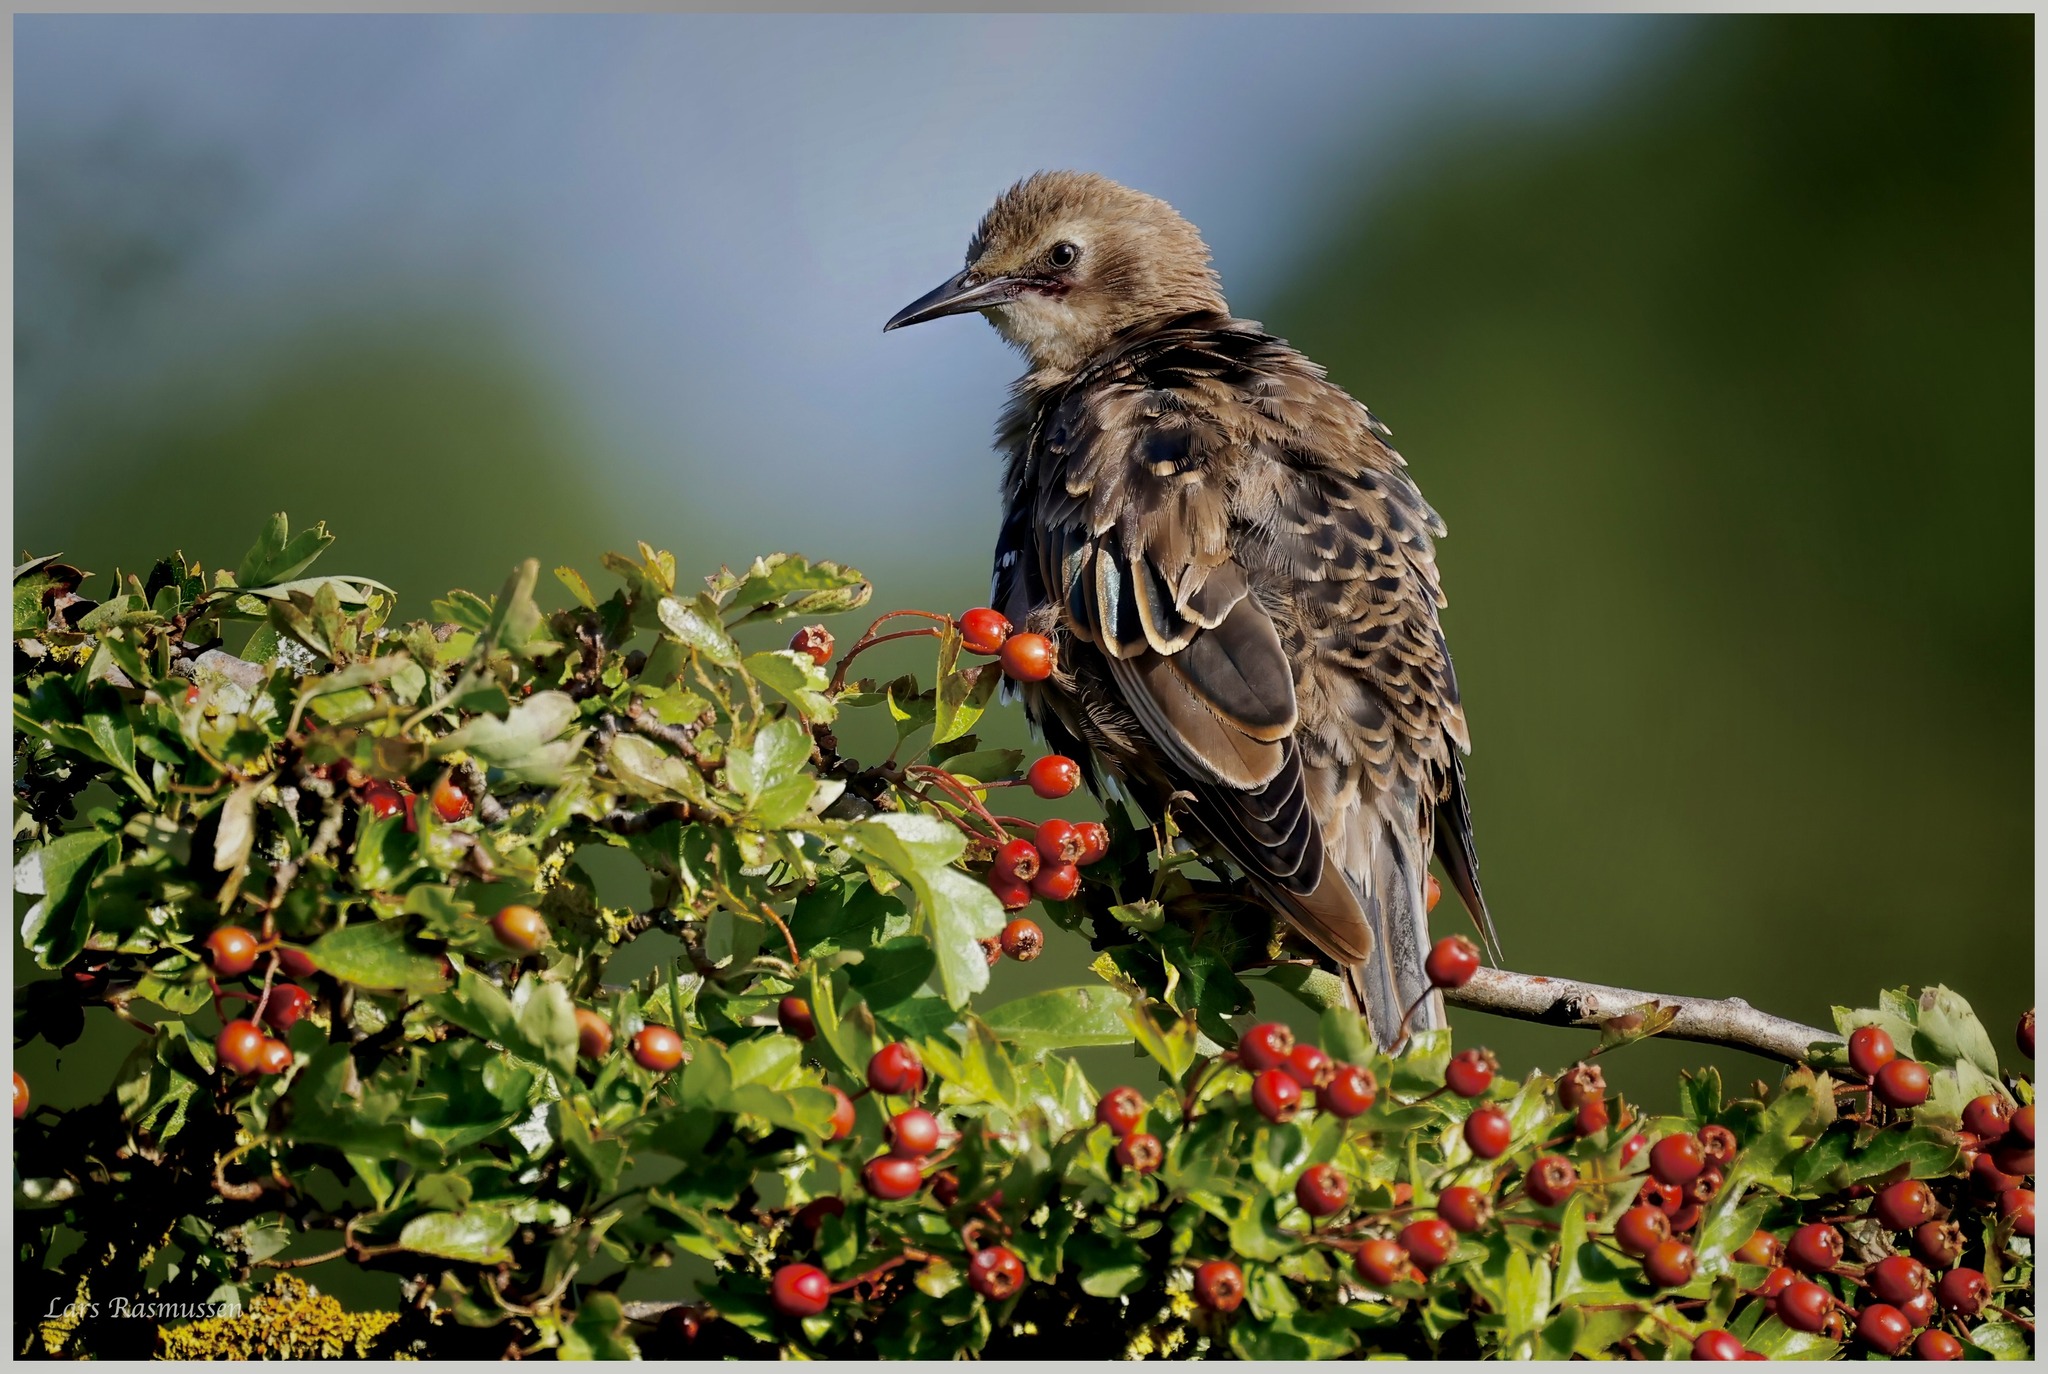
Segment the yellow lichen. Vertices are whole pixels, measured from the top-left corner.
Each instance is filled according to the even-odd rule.
[[[88,1281],[81,1278],[77,1286],[73,1303],[56,1316],[39,1322],[39,1336],[46,1355],[55,1357],[63,1355],[81,1321],[91,1308]]]
[[[348,1312],[340,1303],[291,1275],[281,1275],[239,1315],[210,1318],[175,1327],[159,1328],[159,1354],[166,1359],[264,1359],[368,1357],[374,1340],[399,1319],[393,1312]]]

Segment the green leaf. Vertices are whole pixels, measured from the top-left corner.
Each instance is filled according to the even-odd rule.
[[[757,680],[790,702],[806,720],[828,724],[836,718],[837,707],[827,692],[831,678],[810,656],[786,649],[749,655],[744,662],[744,669]]]
[[[502,770],[510,781],[547,786],[560,785],[588,734],[587,730],[562,738],[579,717],[578,705],[566,692],[542,691],[517,703],[502,721],[489,715],[476,715],[459,728],[435,742],[431,752],[437,757],[464,750],[486,765]]]
[[[1080,986],[1051,989],[1006,1002],[985,1013],[983,1019],[996,1036],[1017,1051],[1033,1058],[1053,1049],[1129,1044],[1133,1035],[1123,1016],[1129,1004],[1126,996],[1106,986]]]
[[[746,802],[746,815],[762,827],[776,828],[790,824],[805,811],[815,787],[814,779],[805,771],[812,751],[812,740],[795,720],[784,718],[769,723],[757,733],[750,747],[734,746],[727,752],[726,773],[729,784]]]
[[[345,982],[372,989],[432,993],[447,986],[437,957],[411,947],[400,922],[369,921],[349,925],[320,936],[306,952],[321,970]]]
[[[397,1242],[406,1249],[443,1258],[482,1264],[497,1264],[511,1258],[506,1246],[519,1226],[511,1213],[501,1207],[477,1205],[460,1212],[427,1212],[406,1223]]]
[[[932,744],[943,744],[967,734],[983,714],[1002,676],[993,663],[985,663],[961,671],[956,666],[962,642],[958,630],[948,623],[942,635],[939,656],[937,689]]]
[[[25,914],[21,931],[24,944],[35,953],[38,965],[54,969],[67,963],[83,950],[90,931],[90,916],[86,900],[88,888],[103,864],[118,862],[119,841],[91,829],[62,835],[18,861],[15,872],[16,892],[42,897]]]
[[[738,646],[722,625],[715,606],[708,605],[703,597],[686,602],[676,597],[665,597],[658,603],[657,614],[664,628],[677,640],[716,666],[737,669],[742,661]]]
[[[919,898],[915,913],[937,956],[942,989],[950,1005],[958,1008],[988,983],[988,964],[978,941],[998,936],[1006,919],[1000,903],[986,884],[950,866],[965,850],[965,839],[956,828],[934,816],[893,812],[847,826],[846,844],[905,879]]]
[[[1924,989],[1918,1000],[1916,1048],[1924,1057],[1944,1066],[1968,1062],[1995,1080],[2000,1071],[1997,1055],[1989,1036],[1967,1001],[1943,985]]]
[[[576,570],[567,566],[559,566],[554,569],[554,575],[572,595],[583,608],[590,610],[597,610],[597,602],[584,577]]]
[[[1198,1053],[1195,1028],[1190,1018],[1177,1019],[1162,1027],[1142,997],[1133,997],[1122,1009],[1121,1016],[1138,1045],[1166,1070],[1171,1079],[1179,1081],[1193,1064]]]
[[[334,539],[322,521],[294,537],[290,536],[288,519],[284,512],[273,516],[239,565],[235,578],[236,587],[247,589],[266,587],[295,577],[314,561]]]
[[[1264,969],[1249,971],[1242,975],[1245,979],[1256,978],[1282,989],[1310,1008],[1319,1012],[1346,1006],[1346,1000],[1342,980],[1326,970],[1291,964],[1283,964]]]
[[[936,956],[927,941],[914,936],[903,936],[866,950],[861,962],[850,967],[848,977],[872,1010],[885,1011],[916,995],[936,968]]]
[[[625,1331],[625,1317],[621,1303],[615,1295],[605,1292],[592,1292],[587,1295],[570,1324],[560,1329],[562,1341],[559,1358],[563,1360],[632,1360],[640,1358],[637,1346]]]
[[[1969,1332],[1968,1344],[1976,1347],[1997,1360],[2030,1360],[2034,1355],[2028,1335],[2016,1324],[2001,1321],[1985,1322]]]
[[[734,625],[798,615],[820,615],[856,608],[867,601],[873,589],[858,571],[830,562],[812,563],[798,555],[779,553],[757,558],[742,577],[725,568],[707,581],[720,605],[746,610]]]

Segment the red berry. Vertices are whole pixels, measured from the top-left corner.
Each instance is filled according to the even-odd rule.
[[[1438,940],[1425,960],[1425,970],[1433,986],[1440,988],[1460,988],[1470,981],[1480,967],[1480,950],[1471,940],[1461,935],[1451,935]]]
[[[259,1072],[268,1075],[279,1075],[290,1069],[294,1061],[292,1050],[280,1039],[265,1037],[258,1049],[257,1068]]]
[[[780,998],[777,1009],[778,1023],[782,1030],[802,1041],[809,1042],[817,1033],[815,1019],[810,1006],[805,999],[793,995]]]
[[[1115,1135],[1124,1136],[1136,1130],[1146,1111],[1146,1104],[1141,1094],[1134,1088],[1125,1086],[1116,1088],[1101,1098],[1096,1109],[1096,1119],[1098,1123],[1108,1126]]]
[[[1074,760],[1062,755],[1048,755],[1035,760],[1027,771],[1026,779],[1033,793],[1043,799],[1060,799],[1074,792],[1081,781],[1080,769]]]
[[[1574,1134],[1582,1138],[1597,1134],[1607,1129],[1611,1119],[1605,1099],[1593,1098],[1582,1103],[1575,1113],[1573,1127]]]
[[[682,1063],[684,1058],[684,1043],[682,1037],[670,1027],[658,1024],[647,1024],[633,1039],[631,1049],[633,1057],[641,1067],[657,1073],[668,1073]]]
[[[1724,1181],[1723,1170],[1710,1163],[1701,1172],[1684,1190],[1691,1203],[1703,1205],[1717,1195]]]
[[[1337,1066],[1324,1051],[1312,1044],[1297,1043],[1286,1062],[1279,1067],[1305,1089],[1319,1089],[1326,1086],[1333,1080]]]
[[[816,1315],[823,1312],[829,1304],[831,1293],[831,1280],[821,1269],[809,1264],[789,1264],[776,1269],[771,1279],[771,1299],[776,1310],[785,1316],[799,1318]]]
[[[1291,1120],[1299,1108],[1302,1092],[1300,1086],[1281,1069],[1269,1069],[1259,1074],[1252,1084],[1251,1099],[1256,1110],[1269,1121],[1279,1123]]]
[[[1993,1143],[2005,1136],[2010,1128],[2015,1108],[2013,1103],[2002,1094],[1994,1093],[1980,1096],[1970,1101],[1962,1112],[1963,1127],[1987,1143]]]
[[[1979,1270],[1968,1268],[1957,1268],[1943,1274],[1935,1288],[1936,1297],[1943,1310],[1966,1318],[1978,1316],[1988,1295],[1988,1285],[1984,1275]]]
[[[216,1038],[216,1048],[221,1064],[235,1074],[244,1076],[257,1072],[261,1064],[262,1047],[267,1038],[255,1023],[245,1018],[228,1021]]]
[[[2031,1239],[2034,1233],[2034,1194],[2032,1190],[2016,1188],[1999,1195],[1997,1206],[2001,1220],[2010,1223],[2015,1234]]]
[[[1809,1280],[1798,1279],[1786,1286],[1776,1297],[1775,1311],[1781,1322],[1795,1330],[1818,1334],[1827,1328],[1834,1304],[1831,1296],[1826,1289]]]
[[[2004,1172],[1998,1165],[1997,1159],[1992,1153],[1978,1154],[1971,1162],[1971,1180],[1981,1194],[1992,1197],[2008,1192],[2019,1187],[2021,1180]]]
[[[2034,1150],[2031,1144],[2010,1139],[1997,1145],[1992,1155],[1995,1164],[2000,1171],[2016,1179],[2030,1176],[2035,1172],[2034,1161]]]
[[[1712,1327],[1693,1336],[1690,1360],[1719,1360],[1723,1361],[1740,1360],[1746,1352],[1740,1340],[1727,1331]]]
[[[1638,1133],[1628,1138],[1623,1144],[1619,1156],[1619,1167],[1626,1169],[1632,1162],[1649,1144],[1648,1136]]]
[[[1872,1303],[1861,1309],[1856,1316],[1856,1333],[1860,1341],[1874,1350],[1887,1356],[1895,1355],[1904,1349],[1912,1335],[1911,1325],[1905,1316],[1895,1307],[1882,1303]]]
[[[1018,962],[1029,962],[1036,959],[1044,949],[1044,935],[1042,929],[1033,921],[1023,918],[1017,918],[1006,924],[1000,936],[1000,944],[1002,952]]]
[[[960,1190],[959,1177],[950,1169],[945,1169],[932,1176],[929,1182],[932,1197],[943,1207],[950,1208],[957,1202]]]
[[[827,1085],[827,1090],[834,1098],[834,1108],[827,1140],[843,1139],[850,1134],[855,1124],[855,1105],[850,1097],[836,1085]]]
[[[1043,866],[1030,883],[1030,890],[1034,895],[1043,900],[1064,902],[1072,899],[1079,887],[1080,877],[1078,866],[1072,863]]]
[[[272,986],[261,1019],[278,1032],[288,1031],[303,1015],[313,1002],[312,995],[302,988],[289,983]]]
[[[1698,1175],[1706,1165],[1705,1154],[1697,1137],[1687,1134],[1674,1134],[1658,1140],[1650,1149],[1650,1173],[1664,1183],[1683,1187]]]
[[[1938,1220],[1924,1223],[1915,1230],[1912,1239],[1912,1247],[1916,1256],[1932,1269],[1944,1269],[1955,1264],[1960,1259],[1964,1246],[1964,1237],[1959,1225],[1951,1221]]]
[[[1441,884],[1434,874],[1425,874],[1425,914],[1430,913],[1441,900],[1442,892]]]
[[[1724,1172],[1735,1157],[1738,1149],[1736,1137],[1728,1128],[1717,1124],[1710,1124],[1701,1128],[1698,1135],[1702,1150],[1709,1164],[1719,1166]]]
[[[1376,1099],[1377,1087],[1375,1076],[1368,1070],[1351,1064],[1338,1064],[1335,1069],[1328,1085],[1317,1090],[1316,1102],[1319,1108],[1343,1119],[1349,1119],[1369,1111]]]
[[[533,954],[546,945],[549,939],[549,929],[542,915],[530,906],[514,904],[503,907],[492,920],[491,927],[493,934],[501,944],[521,955]]]
[[[373,781],[363,788],[363,800],[373,817],[380,820],[389,819],[397,816],[406,810],[406,802],[394,788],[385,782]]]
[[[1086,867],[1098,862],[1108,854],[1110,839],[1107,827],[1102,822],[1082,822],[1078,827],[1083,839],[1083,852],[1076,862],[1079,867]]]
[[[1920,1261],[1907,1256],[1893,1254],[1881,1259],[1867,1271],[1865,1277],[1872,1293],[1881,1301],[1895,1305],[1902,1305],[1930,1289],[1932,1278],[1927,1269]]]
[[[1238,1045],[1239,1060],[1247,1070],[1255,1074],[1279,1067],[1289,1060],[1295,1044],[1295,1038],[1291,1029],[1283,1023],[1264,1023],[1253,1026],[1245,1032]]]
[[[1462,1097],[1475,1098],[1484,1094],[1491,1085],[1498,1067],[1497,1061],[1490,1051],[1483,1049],[1467,1049],[1453,1056],[1446,1069],[1445,1082],[1450,1091]]]
[[[1660,1288],[1682,1288],[1691,1282],[1695,1271],[1695,1255],[1692,1246],[1680,1239],[1670,1239],[1659,1244],[1644,1258],[1644,1272],[1646,1277]]]
[[[1463,1127],[1463,1138],[1476,1157],[1486,1160],[1498,1158],[1507,1151],[1512,1142],[1512,1125],[1506,1113],[1495,1107],[1486,1107],[1477,1110],[1467,1117]]]
[[[987,1301],[1002,1301],[1016,1294],[1023,1286],[1026,1276],[1022,1261],[1007,1247],[998,1245],[984,1248],[974,1253],[969,1261],[969,1282],[971,1287]]]
[[[957,623],[963,638],[963,647],[970,652],[982,655],[995,655],[1000,651],[1011,630],[1010,621],[994,610],[986,607],[972,609],[964,613]]]
[[[1039,823],[1034,835],[1034,843],[1040,855],[1043,866],[1075,863],[1082,851],[1083,844],[1078,827],[1073,822],[1057,817]]]
[[[1561,1074],[1557,1082],[1557,1093],[1560,1104],[1567,1109],[1576,1109],[1590,1101],[1604,1101],[1605,1087],[1604,1074],[1598,1066],[1581,1063]]]
[[[1121,1138],[1113,1151],[1119,1163],[1135,1173],[1148,1174],[1157,1170],[1163,1161],[1163,1146],[1155,1135],[1143,1132],[1134,1132]]]
[[[1472,1234],[1484,1229],[1492,1218],[1492,1204],[1487,1195],[1474,1187],[1460,1185],[1445,1189],[1438,1197],[1437,1212],[1448,1224],[1461,1233]]]
[[[1639,1204],[1655,1206],[1668,1217],[1674,1215],[1684,1204],[1684,1191],[1673,1185],[1665,1184],[1653,1179],[1646,1179],[1638,1191],[1637,1200]]]
[[[919,1158],[938,1149],[940,1127],[937,1117],[922,1108],[912,1108],[897,1114],[886,1126],[886,1135],[893,1155],[905,1158]]]
[[[468,795],[456,784],[451,776],[445,775],[435,782],[431,792],[431,799],[437,817],[445,823],[454,823],[466,819],[472,812],[472,802]]]
[[[1020,910],[1032,901],[1032,893],[1029,884],[992,870],[987,879],[990,887],[1006,911]]]
[[[308,952],[292,946],[282,945],[277,951],[281,968],[291,977],[303,980],[316,976],[320,970]]]
[[[2017,1109],[2013,1112],[2010,1124],[2010,1133],[2031,1146],[2034,1142],[2034,1105],[2030,1103]]]
[[[1873,1091],[1878,1099],[1894,1109],[1903,1109],[1917,1106],[1926,1101],[1931,1085],[1929,1072],[1924,1064],[1914,1060],[1894,1059],[1880,1069],[1873,1082]]]
[[[1777,1298],[1793,1284],[1798,1281],[1798,1275],[1790,1268],[1781,1266],[1773,1270],[1753,1292],[1768,1304],[1774,1306]]]
[[[925,1068],[915,1050],[903,1042],[892,1042],[885,1045],[872,1056],[867,1066],[866,1077],[871,1090],[880,1094],[896,1096],[914,1096],[922,1090],[925,1080]]]
[[[1456,1235],[1447,1223],[1439,1218],[1419,1218],[1403,1228],[1399,1235],[1400,1246],[1418,1266],[1426,1272],[1432,1272],[1446,1262],[1456,1247]]]
[[[1523,1180],[1523,1191],[1541,1207],[1557,1206],[1570,1196],[1578,1181],[1576,1168],[1569,1160],[1557,1155],[1548,1155],[1539,1158],[1531,1165]]]
[[[221,977],[236,977],[248,972],[255,964],[258,954],[258,942],[252,933],[239,926],[230,925],[217,928],[206,939],[207,959],[215,974]]]
[[[1044,681],[1054,673],[1055,655],[1051,641],[1044,636],[1032,633],[1012,634],[1003,644],[999,652],[1002,671],[1013,679],[1026,682]]]
[[[579,1054],[586,1058],[601,1059],[610,1053],[613,1042],[613,1030],[610,1024],[603,1016],[592,1010],[580,1007],[575,1009],[574,1018],[578,1033]]]
[[[1962,1360],[1965,1355],[1964,1347],[1957,1338],[1945,1331],[1930,1329],[1922,1332],[1914,1343],[1913,1352],[1915,1358],[1922,1361]]]
[[[1688,1201],[1670,1215],[1670,1222],[1675,1235],[1691,1231],[1697,1225],[1701,1215],[1701,1208],[1699,1204]]]
[[[404,814],[404,827],[407,833],[416,833],[417,829],[416,812],[416,797],[408,793],[402,799]]]
[[[18,1069],[13,1075],[13,1117],[18,1120],[24,1117],[30,1105],[30,1094],[28,1086]]]
[[[1304,1211],[1314,1218],[1324,1218],[1342,1210],[1350,1198],[1348,1182],[1330,1164],[1315,1164],[1303,1171],[1295,1186],[1295,1198]]]
[[[1614,1235],[1617,1243],[1627,1253],[1638,1256],[1646,1256],[1658,1246],[1671,1238],[1669,1218],[1660,1208],[1638,1204],[1625,1212],[1616,1224]]]
[[[991,873],[992,886],[997,874],[1007,880],[1027,883],[1038,874],[1041,864],[1041,857],[1038,849],[1032,841],[1020,838],[1008,841],[998,850]]]
[[[1826,1223],[1816,1222],[1802,1226],[1794,1233],[1788,1248],[1788,1257],[1793,1267],[1809,1274],[1830,1272],[1839,1265],[1843,1254],[1843,1238],[1836,1228]]]
[[[823,667],[831,660],[834,647],[834,638],[828,629],[821,624],[800,628],[792,637],[788,646],[791,651],[810,657],[816,666]]]
[[[196,683],[187,687],[182,696],[183,704],[188,707],[196,705],[201,701],[203,693]]]
[[[2021,1017],[2016,1030],[2016,1039],[2018,1047],[2024,1056],[2030,1060],[2034,1059],[2034,1031],[2035,1009],[2029,1008]]]
[[[884,1201],[899,1201],[915,1195],[923,1186],[922,1158],[910,1158],[894,1155],[884,1155],[868,1161],[862,1171],[863,1185],[869,1194]]]
[[[1897,1051],[1892,1038],[1885,1030],[1873,1025],[1866,1025],[1853,1030],[1848,1040],[1848,1058],[1853,1071],[1866,1078],[1874,1077],[1883,1067],[1897,1058]]]
[[[1916,1331],[1923,1329],[1932,1324],[1939,1314],[1938,1302],[1930,1288],[1902,1302],[1895,1304],[1908,1320]]]
[[[1385,1238],[1375,1238],[1365,1242],[1357,1252],[1357,1261],[1361,1274],[1371,1286],[1382,1290],[1406,1278],[1409,1266],[1409,1255],[1398,1242]]]
[[[1870,1211],[1887,1229],[1898,1231],[1912,1230],[1931,1218],[1935,1210],[1935,1201],[1931,1191],[1925,1183],[1915,1179],[1908,1179],[1885,1186],[1873,1200]]]
[[[1225,1313],[1233,1311],[1242,1303],[1245,1289],[1244,1277],[1239,1266],[1230,1260],[1213,1260],[1203,1264],[1197,1269],[1194,1279],[1193,1291],[1196,1302],[1205,1309]]]
[[[1775,1268],[1782,1263],[1783,1245],[1776,1235],[1768,1231],[1757,1230],[1733,1252],[1736,1259],[1742,1263]]]

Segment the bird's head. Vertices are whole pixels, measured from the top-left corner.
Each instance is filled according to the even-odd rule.
[[[1197,311],[1228,311],[1201,235],[1167,203],[1089,172],[1039,172],[1006,190],[984,216],[968,248],[965,270],[902,310],[888,322],[884,330],[978,310],[1038,368],[1071,373],[1118,334],[1134,326]]]

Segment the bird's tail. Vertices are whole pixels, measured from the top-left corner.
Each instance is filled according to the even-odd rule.
[[[1366,958],[1347,967],[1347,985],[1356,1008],[1366,1015],[1375,1043],[1391,1052],[1398,1051],[1411,1033],[1442,1028],[1448,1024],[1441,994],[1432,989],[1424,966],[1431,942],[1425,892],[1429,853],[1415,823],[1415,798],[1398,794],[1380,797],[1380,805],[1362,808],[1348,817],[1351,833],[1338,853],[1341,871],[1373,933],[1373,948]]]

